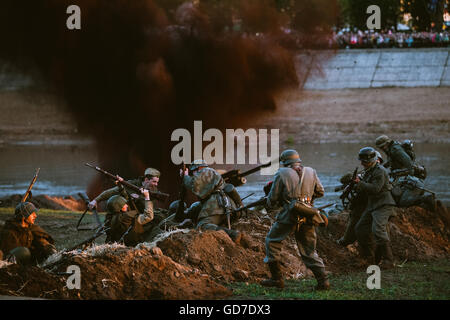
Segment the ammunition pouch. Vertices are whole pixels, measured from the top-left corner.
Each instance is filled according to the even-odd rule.
[[[296,215],[299,222],[302,218],[306,218],[306,222],[307,222],[315,226],[325,225],[326,223],[320,214],[320,210],[319,210],[308,203],[298,199],[293,199],[289,204],[288,210],[292,214]]]

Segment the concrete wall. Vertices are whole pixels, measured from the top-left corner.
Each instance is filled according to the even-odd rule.
[[[311,55],[302,54],[297,56],[297,67],[303,88],[307,89],[318,90],[352,88],[373,88],[390,86],[405,87],[425,86],[429,87],[450,86],[450,48],[429,48],[427,49],[398,49],[340,50],[335,53],[329,52],[323,52]],[[326,61],[319,68],[320,61]]]

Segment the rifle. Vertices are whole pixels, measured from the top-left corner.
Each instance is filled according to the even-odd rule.
[[[357,176],[358,168],[359,167],[356,167],[352,175],[352,179],[351,180],[346,186],[344,189],[343,193],[341,194],[340,198],[342,201],[343,206],[347,209],[347,208],[351,201],[351,197],[353,196],[353,189],[355,185],[355,180]]]
[[[79,193],[78,192],[79,197],[84,201],[86,205],[86,209],[83,213],[79,220],[78,219],[77,225],[76,227],[77,231],[84,230],[94,230],[95,228],[79,228],[81,222],[85,215],[89,209],[88,204],[89,204],[89,200],[87,196],[85,194]],[[95,208],[92,210],[92,214],[93,213],[97,223],[97,227],[96,228],[100,228],[102,225],[102,224],[98,215],[98,213],[96,209]]]
[[[261,205],[265,204],[267,200],[267,197],[263,197],[259,199],[244,206],[233,210],[233,213],[235,213],[248,209]]]
[[[21,201],[22,203],[25,202],[31,193],[31,189],[32,189],[37,179],[40,169],[39,167],[36,171],[35,175],[31,181],[29,186]]]
[[[180,188],[179,197],[180,197],[176,213],[175,217],[175,221],[182,221],[182,219],[184,218],[184,214],[185,206],[184,208],[185,203],[184,202],[186,191],[183,180],[184,178],[184,171],[186,170],[186,166],[183,161],[182,167],[182,171],[180,184]]]
[[[139,194],[141,193],[141,188],[130,183],[124,180],[120,181],[119,179],[123,179],[118,175],[114,175],[98,167],[96,167],[88,163],[85,164],[85,165],[96,170],[97,171],[103,174],[112,179],[124,187],[132,190]],[[150,191],[149,189],[149,192],[150,196],[159,200],[165,201],[169,196],[169,194],[160,192],[158,191]]]
[[[246,183],[247,181],[248,180],[244,177],[258,171],[262,168],[269,167],[272,163],[272,161],[265,164],[260,165],[247,171],[241,173],[239,169],[237,169],[231,170],[223,174],[222,173],[222,177],[226,183],[230,183],[234,185],[235,187],[240,186]]]
[[[105,227],[103,224],[102,226],[98,228],[96,232],[92,236],[85,240],[70,248],[63,251],[63,252],[67,252],[72,251],[78,248],[79,247],[83,247],[83,248],[92,243],[94,240],[103,235],[111,228],[109,227]]]

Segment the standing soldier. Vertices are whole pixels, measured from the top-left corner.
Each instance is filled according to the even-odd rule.
[[[323,261],[318,255],[316,251],[316,244],[317,238],[314,223],[308,219],[303,223],[299,222],[298,216],[293,212],[289,208],[290,203],[298,199],[303,200],[311,206],[315,198],[324,196],[324,189],[314,169],[309,167],[302,166],[298,152],[294,150],[286,150],[281,153],[280,160],[284,167],[280,168],[276,174],[267,198],[267,206],[270,208],[283,206],[283,210],[277,215],[276,220],[269,232],[266,238],[266,255],[264,262],[268,264],[271,274],[271,278],[262,281],[260,285],[267,286],[284,288],[284,281],[280,267],[281,253],[281,242],[288,237],[291,232],[295,230],[295,236],[299,252],[305,265],[312,271],[318,282],[315,290],[328,290],[330,286]]]
[[[414,162],[415,156],[410,149],[409,153],[404,149],[400,143],[391,139],[387,135],[382,135],[377,138],[375,142],[377,147],[384,151],[388,157],[388,159],[384,166],[391,169],[391,174],[395,178],[393,193],[394,199],[399,207],[407,207],[417,205],[431,211],[436,211],[436,202],[434,194],[424,195],[424,185],[423,180],[425,177],[425,169]],[[406,171],[399,175],[395,173],[400,171]]]
[[[3,252],[6,258],[14,256],[17,262],[23,264],[35,264],[43,262],[47,257],[56,252],[53,238],[41,228],[34,224],[38,210],[31,202],[21,202],[16,208],[14,218],[7,220],[0,235],[0,248]]]
[[[183,181],[184,187],[188,188],[195,195],[201,200],[193,203],[187,211],[187,216],[197,223],[197,229],[202,230],[222,230],[226,232],[234,242],[238,244],[242,236],[240,232],[230,228],[230,221],[232,212],[237,206],[236,201],[227,192],[227,187],[221,175],[215,170],[209,167],[204,160],[195,160],[191,165],[189,169],[184,171],[180,170],[180,174],[183,175]],[[192,176],[188,175],[190,170]],[[225,224],[228,228],[224,228]]]
[[[373,264],[374,258],[376,264],[381,263],[382,268],[392,268],[394,265],[392,251],[387,230],[387,226],[389,218],[394,215],[394,210],[395,202],[390,192],[392,187],[389,181],[389,177],[386,169],[377,162],[377,155],[375,149],[366,146],[359,151],[359,159],[364,168],[362,179],[357,177],[355,181],[356,185],[356,192],[367,195],[367,206],[355,228],[357,240],[361,248],[361,254],[368,264]],[[376,245],[375,254],[375,258],[371,245],[371,233],[374,236]]]

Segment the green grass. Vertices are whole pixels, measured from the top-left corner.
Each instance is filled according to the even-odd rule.
[[[399,300],[403,299],[414,300],[450,300],[450,260],[436,260],[428,262],[408,262],[403,265],[392,270],[381,271],[381,288],[371,290],[367,288],[366,283],[369,275],[364,272],[359,272],[343,275],[330,275],[331,291],[314,291],[315,279],[290,280],[286,281],[284,289],[262,287],[258,284],[250,283],[234,283],[229,286],[234,292],[232,299],[282,299],[323,300]]]

